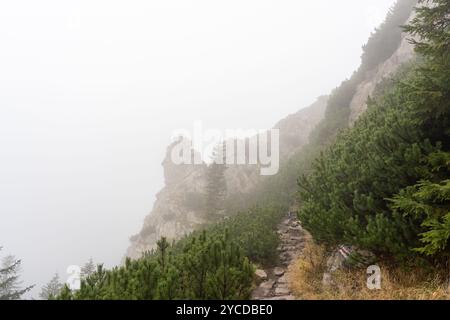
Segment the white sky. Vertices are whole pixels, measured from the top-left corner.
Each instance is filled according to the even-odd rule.
[[[317,96],[328,93],[356,69],[363,46],[374,27],[380,23],[394,0],[329,0],[297,1],[269,0],[138,1],[86,0],[80,1],[17,0],[0,2],[0,246],[5,246],[1,255],[11,252],[23,260],[25,282],[42,286],[57,270],[64,279],[66,267],[71,264],[82,264],[91,257],[110,266],[119,263],[128,245],[128,237],[138,232],[144,217],[151,210],[155,194],[162,186],[162,169],[160,165],[173,130],[192,127],[194,120],[202,120],[207,128],[269,128],[280,119],[314,101]],[[32,293],[37,298],[38,288]]]

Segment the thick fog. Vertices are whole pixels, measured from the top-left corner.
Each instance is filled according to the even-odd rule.
[[[279,119],[313,102],[317,96],[328,93],[356,69],[360,61],[361,48],[376,25],[381,22],[394,0],[234,1],[185,1],[133,1],[89,0],[82,1],[17,0],[0,2],[0,246],[4,247],[0,255],[11,253],[23,260],[24,284],[37,284],[31,295],[36,298],[41,286],[57,271],[65,279],[67,266],[86,262],[90,257],[109,266],[119,263],[128,245],[128,238],[139,231],[144,217],[151,210],[155,194],[163,186],[162,161],[173,131],[182,128],[191,129],[195,120],[202,120],[206,128],[269,128]]]

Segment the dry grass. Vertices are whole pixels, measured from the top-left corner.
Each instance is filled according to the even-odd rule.
[[[436,270],[433,272],[425,272],[419,268],[411,268],[407,270],[398,267],[394,267],[380,264],[382,275],[381,290],[369,290],[366,285],[368,276],[365,270],[352,270],[340,271],[333,275],[334,279],[335,285],[327,288],[322,285],[323,273],[326,267],[326,257],[324,248],[315,244],[310,240],[307,245],[304,252],[303,257],[296,261],[290,268],[289,277],[294,294],[300,299],[311,300],[435,300],[450,299],[450,294],[448,286],[448,271],[444,270]]]

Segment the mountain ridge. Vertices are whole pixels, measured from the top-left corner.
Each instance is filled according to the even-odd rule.
[[[171,144],[168,148],[163,165],[165,177],[173,175],[180,183],[176,185],[166,184],[158,194],[152,210],[145,218],[140,232],[130,238],[131,243],[125,255],[136,260],[145,252],[155,249],[157,241],[162,237],[172,240],[177,240],[209,223],[201,216],[203,198],[206,192],[206,171],[207,165],[203,163],[197,167],[185,166],[178,167],[170,163]],[[391,78],[400,67],[414,57],[414,46],[409,42],[406,34],[402,32],[399,36],[398,43],[393,49],[393,53],[367,70],[362,71],[361,66],[350,81],[358,80],[350,100],[347,126],[351,126],[367,110],[367,101],[374,93],[378,85],[387,79]],[[273,127],[280,130],[280,162],[285,163],[293,156],[302,152],[302,148],[311,143],[310,136],[328,113],[329,94],[320,97],[310,106],[279,120]],[[228,167],[225,174],[230,202],[236,203],[246,196],[251,194],[259,183],[264,180],[259,174],[258,166],[242,165]],[[408,6],[415,4],[414,0],[399,1],[399,6],[406,6],[410,12],[405,22],[413,20],[415,14]]]
[[[137,259],[145,252],[156,248],[156,242],[162,237],[172,240],[177,240],[193,231],[199,229],[208,222],[202,215],[202,205],[206,191],[206,163],[195,165],[176,165],[170,160],[172,149],[176,145],[176,141],[167,147],[165,158],[162,163],[166,185],[158,192],[152,211],[145,217],[143,225],[139,233],[130,238],[131,243],[126,253],[127,257]],[[323,118],[329,96],[320,96],[313,104],[285,117],[276,123],[273,128],[280,130],[280,156],[282,160],[287,160],[294,153],[308,143],[309,135],[315,127]],[[250,194],[264,177],[260,176],[258,165],[232,165],[226,170],[225,175],[229,192],[227,198],[238,197],[243,194]]]

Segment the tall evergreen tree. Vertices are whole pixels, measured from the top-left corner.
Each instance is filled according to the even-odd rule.
[[[47,284],[41,289],[41,293],[39,295],[40,298],[44,300],[49,300],[53,299],[58,295],[60,294],[63,287],[63,285],[60,281],[59,275],[60,274],[56,273],[55,274],[48,284]]]
[[[87,263],[81,268],[81,277],[84,278],[85,278],[91,275],[96,271],[96,267],[93,261],[92,256]]]
[[[227,185],[225,175],[225,171],[227,170],[226,161],[226,147],[225,143],[219,143],[213,151],[212,159],[212,163],[208,166],[207,173],[206,198],[206,216],[214,221],[218,217],[223,217],[225,214],[225,199],[227,195]]]
[[[420,221],[423,231],[420,235],[420,241],[423,246],[413,249],[420,253],[432,256],[439,254],[441,255],[450,256],[450,156],[450,152],[438,152],[430,155],[428,161],[430,168],[428,177],[420,181],[416,184],[408,187],[400,191],[392,200],[391,208],[396,212],[403,215],[412,217]]]
[[[168,264],[168,250],[170,246],[166,238],[162,237],[157,243],[157,245],[158,251],[157,249],[158,257],[158,262],[160,265],[162,272],[165,272]]]
[[[35,286],[31,286],[23,288],[22,287],[20,279],[21,267],[21,260],[18,260],[13,256],[10,255],[3,258],[0,268],[0,300],[16,300],[21,299],[24,294],[32,289]],[[2,248],[0,246],[0,251]]]

